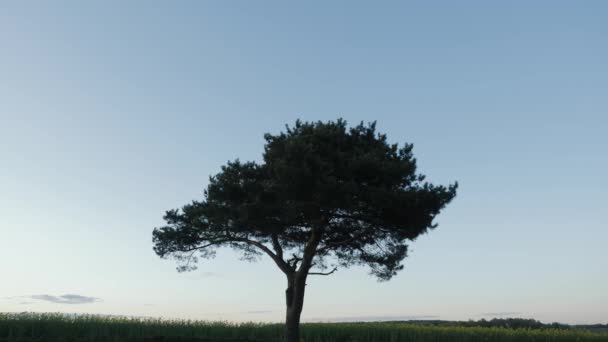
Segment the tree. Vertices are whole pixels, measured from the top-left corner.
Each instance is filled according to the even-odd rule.
[[[388,280],[403,268],[401,261],[407,256],[408,242],[435,227],[434,218],[456,195],[457,183],[447,186],[436,186],[424,181],[425,177],[417,173],[411,145],[388,144],[385,134],[376,133],[376,123],[348,128],[345,120],[325,122],[297,122],[278,135],[266,134],[263,162],[228,162],[217,175],[211,177],[202,201],[194,201],[178,210],[168,210],[164,217],[167,225],[153,230],[154,251],[161,257],[174,257],[179,263],[178,271],[190,270],[196,267],[197,257],[210,258],[219,247],[230,247],[241,252],[244,259],[253,259],[262,254],[268,255],[285,275],[287,280],[285,342],[299,341],[299,327],[307,277],[311,275],[330,275],[343,266],[366,265],[379,280]]]

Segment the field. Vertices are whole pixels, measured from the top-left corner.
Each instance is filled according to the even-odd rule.
[[[0,341],[5,342],[80,341],[111,342],[134,341],[184,341],[212,342],[219,341],[280,341],[283,326],[279,324],[259,324],[255,323],[233,324],[223,322],[179,321],[92,316],[77,316],[73,317],[56,314],[24,314],[0,314]],[[311,323],[302,325],[302,339],[306,342],[438,342],[495,342],[545,342],[587,341],[608,342],[608,335],[580,330],[528,329],[518,329],[470,327],[448,327],[426,326],[398,323]]]

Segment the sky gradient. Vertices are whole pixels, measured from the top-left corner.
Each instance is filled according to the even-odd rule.
[[[153,1],[45,2],[8,1],[0,3],[0,311],[56,311],[241,321],[280,321],[284,315],[284,275],[267,259],[248,264],[226,249],[191,273],[176,273],[174,261],[159,259],[152,251],[151,230],[161,224],[164,211],[201,198],[209,177],[230,159],[261,160],[264,132],[276,133],[296,120],[328,120],[343,117],[351,124],[375,120],[391,142],[411,142],[421,170],[432,183],[460,183],[458,196],[438,218],[439,227],[414,242],[404,270],[390,282],[378,283],[361,268],[342,270],[331,276],[309,279],[302,320],[358,320],[422,318],[471,319],[513,316],[571,323],[608,323],[608,226],[606,222],[608,158],[608,1],[430,1],[368,3],[351,1],[291,3],[281,2],[157,2]]]

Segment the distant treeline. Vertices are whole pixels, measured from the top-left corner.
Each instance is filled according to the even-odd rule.
[[[483,319],[475,321],[474,320],[464,321],[427,320],[399,321],[401,323],[405,323],[419,325],[442,326],[480,327],[496,327],[514,329],[554,329],[563,330],[580,329],[595,332],[608,332],[608,324],[576,325],[571,325],[560,323],[543,323],[537,320],[521,318],[496,318],[489,320]]]

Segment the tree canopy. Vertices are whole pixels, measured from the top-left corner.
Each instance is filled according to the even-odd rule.
[[[297,122],[279,134],[266,134],[262,162],[229,161],[217,175],[210,177],[203,199],[166,212],[164,217],[166,225],[153,230],[154,251],[161,257],[174,257],[180,262],[179,270],[189,270],[196,267],[197,259],[212,257],[218,247],[230,247],[241,252],[242,258],[253,259],[262,254],[267,254],[285,274],[329,274],[341,267],[364,264],[379,280],[388,280],[403,268],[401,262],[407,255],[409,242],[436,226],[433,219],[456,195],[457,183],[448,186],[434,185],[425,181],[425,176],[418,173],[411,144],[389,144],[385,135],[377,132],[375,123],[363,124],[349,128],[344,120],[326,122]]]

